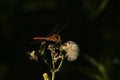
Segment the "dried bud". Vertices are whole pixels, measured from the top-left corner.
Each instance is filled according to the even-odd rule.
[[[35,56],[35,51],[30,52],[28,53],[30,57],[29,56],[30,60],[32,60],[38,61],[38,58],[36,54]]]

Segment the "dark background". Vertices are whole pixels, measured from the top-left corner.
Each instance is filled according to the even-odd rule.
[[[69,0],[15,0],[0,0],[0,56],[0,80],[42,80],[42,74],[47,71],[45,66],[42,66],[42,63],[38,63],[31,61],[29,61],[26,55],[26,51],[34,47],[29,43],[31,42],[33,37],[36,36],[45,36],[51,34],[56,25],[59,24],[60,26],[59,28],[63,26],[70,21],[70,25],[69,25],[64,29],[60,32],[61,36],[64,41],[72,40],[76,42],[80,47],[80,55],[76,61],[74,62],[69,62],[65,61],[61,70],[56,77],[56,80],[77,80],[75,79],[82,80],[97,80],[88,75],[92,72],[101,76],[99,71],[97,71],[96,67],[89,63],[84,57],[89,56],[104,65],[105,68],[108,76],[110,80],[119,80],[120,71],[119,67],[120,67],[119,57],[120,59],[120,28],[119,30],[120,23],[119,18],[120,20],[120,7],[119,5],[120,1],[118,0],[108,0],[108,2],[104,7],[99,10],[99,6],[105,2],[101,0],[73,0],[75,1]]]

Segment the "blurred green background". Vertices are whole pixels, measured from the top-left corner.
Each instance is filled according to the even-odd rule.
[[[35,36],[45,36],[51,33],[56,25],[58,24],[62,27],[64,25],[68,22],[70,22],[70,25],[68,27],[61,31],[61,35],[63,40],[65,41],[72,40],[76,42],[80,47],[80,55],[78,59],[74,62],[69,62],[65,61],[60,72],[56,75],[56,80],[120,80],[120,68],[119,70],[120,64],[120,30],[119,25],[120,27],[120,4],[119,6],[120,1],[118,0],[0,0],[0,45],[1,49],[0,54],[0,80],[43,80],[42,75],[43,73],[48,71],[45,66],[41,66],[44,64],[42,62],[40,63],[33,62],[29,61],[26,55],[27,50],[36,48],[36,45],[31,45],[32,38]]]

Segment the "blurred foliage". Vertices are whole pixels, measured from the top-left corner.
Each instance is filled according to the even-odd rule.
[[[66,40],[72,40],[76,42],[77,42],[81,49],[79,59],[76,61],[71,63],[67,62],[63,62],[64,66],[62,66],[62,71],[58,74],[57,79],[60,80],[79,80],[77,79],[84,80],[119,80],[120,78],[120,68],[119,70],[120,64],[120,59],[119,61],[120,55],[120,46],[119,48],[120,42],[120,28],[119,30],[120,22],[119,23],[120,16],[119,5],[120,1],[118,0],[64,0],[10,0],[0,0],[0,8],[1,6],[0,15],[0,34],[1,38],[0,40],[1,48],[1,52],[0,56],[1,64],[7,64],[7,69],[6,66],[0,66],[0,77],[2,80],[5,74],[5,77],[6,75],[5,80],[34,80],[42,80],[42,73],[47,72],[47,70],[44,70],[45,65],[41,67],[42,63],[32,63],[26,60],[25,50],[27,50],[28,46],[32,49],[36,48],[37,44],[30,46],[28,42],[30,42],[33,36],[39,35],[43,36],[49,34],[50,32],[56,24],[64,25],[66,22],[70,21],[71,23],[69,27],[62,32],[62,37]]]

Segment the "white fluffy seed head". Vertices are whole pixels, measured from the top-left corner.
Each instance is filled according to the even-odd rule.
[[[72,61],[76,60],[79,55],[79,46],[73,41],[69,41],[65,43],[62,47],[62,49],[66,51],[66,55],[64,56],[66,56],[68,61]]]

